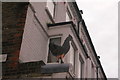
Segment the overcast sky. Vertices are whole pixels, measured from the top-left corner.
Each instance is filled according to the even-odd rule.
[[[107,77],[108,78],[118,78],[118,0],[76,0],[80,10],[83,10],[83,15],[82,13],[83,19],[84,19],[88,30],[97,53],[100,57],[100,60],[104,70]]]

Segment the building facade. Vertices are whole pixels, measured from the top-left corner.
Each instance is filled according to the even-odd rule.
[[[3,63],[3,78],[55,78],[85,78],[106,79],[106,76],[104,72],[98,57],[95,50],[88,32],[85,23],[84,19],[82,18],[82,14],[83,14],[82,10],[79,10],[77,5],[76,2],[66,2],[68,1],[60,2],[54,2],[53,0],[49,0],[45,2],[26,2],[20,3],[14,2],[8,3],[6,2],[2,4],[3,8],[3,20],[2,41],[3,45],[2,46],[3,48],[2,53],[3,55],[7,55],[7,59]],[[69,44],[70,44],[70,48],[68,53],[67,53],[63,59],[64,63],[64,64],[57,63],[56,61],[57,61],[56,57],[51,54],[49,50],[49,42],[53,42],[58,45],[62,45],[68,35],[71,35],[73,39]],[[7,14],[9,10],[11,13]],[[12,74],[10,73],[13,72]],[[11,75],[14,74],[16,75]]]

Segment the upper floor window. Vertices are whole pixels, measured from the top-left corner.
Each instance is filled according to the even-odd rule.
[[[67,8],[66,13],[66,21],[70,21],[72,18],[72,17],[69,10]]]
[[[70,45],[70,62],[74,67],[75,63],[75,50],[72,45],[71,47]]]
[[[67,12],[66,13],[66,21],[70,21],[70,18]]]
[[[87,44],[86,37],[83,31],[82,30],[84,29],[81,29],[81,33],[80,38],[83,45],[83,47],[86,53],[90,52],[89,51]]]
[[[80,78],[84,78],[84,62],[81,56],[79,55],[80,68]]]
[[[95,78],[95,75],[96,71],[95,73],[95,67],[93,63],[91,61],[91,78]]]
[[[70,54],[69,52],[70,56],[70,63],[72,64],[73,68],[73,74],[77,73],[76,72],[76,68],[77,64],[76,66],[77,62],[77,48],[74,42],[72,41],[70,45],[70,52],[69,50]]]
[[[61,37],[52,37],[54,38],[50,38],[50,43],[53,43],[57,45],[61,45]],[[47,60],[48,63],[57,62],[57,57],[53,56],[53,55],[50,51],[49,49],[48,58],[48,62]]]
[[[84,44],[83,45],[84,48],[86,53],[88,52],[87,46]]]
[[[55,16],[55,4],[54,0],[47,0],[47,8],[49,13],[52,18],[56,17]]]

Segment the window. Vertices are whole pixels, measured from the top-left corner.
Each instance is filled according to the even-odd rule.
[[[50,16],[53,18],[55,17],[55,2],[52,0],[47,0],[47,8]]]
[[[91,61],[91,78],[95,78],[95,68],[93,63]]]
[[[84,62],[81,56],[79,55],[80,68],[80,78],[84,78]]]
[[[66,21],[70,21],[70,18],[67,12],[66,13]]]
[[[57,45],[61,45],[61,37],[56,37],[54,38],[50,38],[50,42],[51,42]],[[49,50],[48,57],[48,61],[46,62],[50,63],[58,61],[57,60],[57,58],[51,54],[51,52]]]
[[[77,57],[77,50],[78,50],[73,40],[70,45],[70,52],[69,50],[70,54],[70,60],[69,58],[71,65],[72,63],[73,69],[73,74],[77,73],[76,72],[76,71],[77,67],[76,69],[77,65],[76,66],[77,62],[77,59],[76,61]]]
[[[83,44],[83,46],[85,50],[86,54],[88,52],[87,48],[85,44]]]
[[[81,41],[83,45],[83,47],[86,53],[88,53],[88,48],[84,39],[83,38],[82,36]]]
[[[75,62],[74,64],[75,60],[75,50],[72,45],[71,47],[70,45],[70,62],[74,67]]]
[[[68,9],[66,11],[66,21],[70,21],[72,18],[72,17]]]

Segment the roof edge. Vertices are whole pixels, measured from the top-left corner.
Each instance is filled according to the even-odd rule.
[[[100,67],[102,71],[105,78],[107,79],[107,78],[104,71],[100,61],[97,56],[97,53],[96,52],[93,44],[91,38],[89,34],[85,23],[83,19],[82,18],[81,14],[79,13],[79,9],[77,3],[75,2],[73,2],[73,4],[75,8],[80,19],[82,19],[82,23],[84,27],[83,27],[88,37],[90,43],[93,51],[95,55],[97,61],[100,65]]]
[[[91,38],[87,29],[87,27],[84,20],[82,20],[83,29],[84,29],[88,39],[89,39],[89,41],[93,51],[97,61],[99,64],[105,78],[107,79],[107,78],[104,71],[100,61],[98,58],[96,51],[92,42]]]

